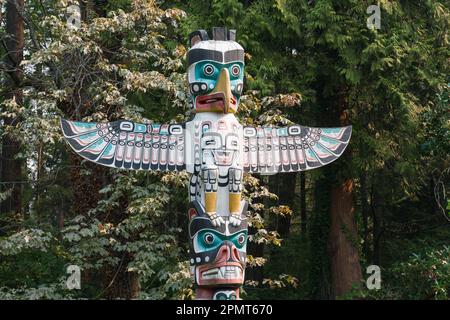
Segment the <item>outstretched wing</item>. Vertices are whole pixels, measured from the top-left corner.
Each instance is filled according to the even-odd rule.
[[[77,154],[89,160],[105,166],[137,170],[182,171],[185,167],[185,159],[184,124],[141,124],[123,120],[106,123],[95,123],[68,121],[61,118],[61,125],[63,133],[67,141]]]
[[[296,125],[292,126],[278,128],[268,127],[244,127],[244,171],[265,174],[273,174],[277,172],[289,172],[302,171],[316,168],[330,163],[338,158],[344,151],[350,139],[352,130],[351,126],[336,128],[312,128]]]

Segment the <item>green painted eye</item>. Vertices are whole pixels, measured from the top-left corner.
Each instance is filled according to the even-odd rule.
[[[234,77],[238,77],[240,75],[241,69],[239,65],[235,64],[231,67],[231,73]]]
[[[206,76],[210,76],[214,74],[215,71],[215,67],[211,64],[206,64],[203,68],[203,72]]]
[[[194,248],[194,252],[198,253],[213,250],[220,246],[223,240],[221,235],[215,231],[210,229],[206,229],[198,232],[194,237],[193,242]]]
[[[241,232],[233,237],[232,241],[234,244],[238,249],[242,249],[244,246],[246,242],[246,234],[245,232]]]
[[[215,239],[214,235],[210,233],[206,233],[204,236],[204,240],[205,244],[210,245],[214,243],[214,239]]]
[[[240,234],[238,238],[238,242],[241,246],[242,245],[245,243],[245,236],[246,235],[242,234],[241,235]]]

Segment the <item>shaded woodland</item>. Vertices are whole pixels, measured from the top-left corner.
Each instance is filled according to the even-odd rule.
[[[194,0],[190,1],[118,0],[0,0],[0,299],[193,299],[189,274],[187,230],[188,174],[137,172],[104,168],[80,159],[63,140],[59,125],[59,118],[88,121],[134,120],[151,119],[157,123],[182,122],[191,119],[186,96],[187,90],[185,56],[189,32],[223,25],[237,30],[237,40],[246,50],[245,88],[238,117],[243,124],[282,125],[293,123],[311,126],[333,127],[352,124],[353,134],[349,147],[337,162],[313,171],[272,176],[245,175],[244,182],[251,223],[244,299],[450,299],[450,208],[449,7],[446,1],[381,1],[381,29],[367,28],[369,0]],[[77,264],[82,269],[81,290],[68,290],[66,267]],[[380,266],[382,281],[379,291],[366,288],[367,266]],[[80,8],[80,18],[72,11]]]

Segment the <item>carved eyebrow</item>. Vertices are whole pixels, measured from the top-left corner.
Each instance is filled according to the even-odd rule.
[[[188,67],[194,63],[205,60],[214,61],[221,63],[227,63],[231,62],[238,61],[244,62],[244,51],[242,50],[236,49],[223,52],[224,51],[220,51],[208,49],[197,49],[193,49],[188,52],[187,57]]]
[[[205,229],[209,229],[214,230],[219,233],[225,234],[225,225],[221,225],[219,228],[215,228],[212,224],[211,220],[209,218],[205,217],[196,217],[190,222],[189,227],[189,232],[190,238],[193,238],[198,231]]]
[[[188,52],[187,58],[188,66],[199,61],[206,60],[214,61],[222,63],[223,61],[223,53],[220,51],[213,50],[207,49],[193,49]]]
[[[227,63],[234,61],[240,61],[244,62],[244,52],[245,51],[236,49],[237,50],[233,50],[227,51],[224,53],[224,62]]]

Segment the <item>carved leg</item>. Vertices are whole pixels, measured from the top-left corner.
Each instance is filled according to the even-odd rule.
[[[198,193],[199,174],[199,171],[197,171],[190,177],[189,194],[189,198],[191,202],[197,199]]]
[[[205,202],[206,212],[210,218],[214,226],[220,226],[221,223],[225,223],[222,217],[218,216],[216,211],[217,203],[218,178],[219,173],[217,168],[206,168],[202,170],[202,177],[205,188]]]
[[[229,201],[230,221],[234,226],[238,226],[241,222],[241,215],[240,208],[241,200],[242,178],[242,170],[238,168],[229,168]]]

